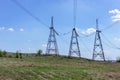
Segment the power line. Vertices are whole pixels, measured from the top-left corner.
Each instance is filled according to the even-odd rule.
[[[100,30],[102,31],[106,30],[112,27],[116,24],[120,22],[120,21],[117,21],[113,23],[102,29]]]
[[[20,8],[32,17],[37,21],[39,22],[46,27],[48,28],[50,27],[46,24],[36,16],[31,12],[27,9],[19,2],[16,0],[10,0],[13,2]]]
[[[67,45],[68,45],[68,41],[64,38],[60,36],[59,37],[62,41],[63,42]]]
[[[72,31],[67,31],[69,32],[63,33],[63,36],[70,34]]]
[[[74,0],[73,14],[73,21],[74,19],[73,23],[74,21],[73,27],[74,27],[72,31],[71,41],[70,42],[69,53],[69,57],[71,57],[75,52],[76,56],[77,54],[79,58],[81,57],[79,45],[78,38],[79,35],[78,34],[75,27],[76,27],[76,12],[77,4],[77,0]]]
[[[105,43],[105,45],[110,48],[114,48],[117,49],[115,47],[111,46],[109,45],[111,44],[106,43],[108,42],[102,41],[104,45]]]
[[[73,25],[75,29],[76,25],[76,15],[77,11],[76,13],[77,9],[77,0],[74,0],[74,4],[72,5],[74,5],[73,10],[73,15],[74,25]]]
[[[13,2],[24,11],[32,17],[37,21],[39,22],[46,27],[48,28],[50,27],[46,24],[40,19],[27,9],[19,2],[16,0],[10,0]],[[55,31],[58,36],[59,34]],[[60,33],[60,32],[59,31],[59,33]],[[62,33],[61,32],[61,34],[62,34]]]
[[[80,33],[78,33],[84,36],[81,36],[81,38],[85,38],[93,36],[95,33],[90,33],[92,34],[87,35]]]
[[[118,49],[120,49],[120,47],[118,47],[114,44],[102,33],[103,37],[105,38],[107,42],[113,46],[113,48]]]
[[[81,38],[81,41],[83,44],[88,53],[92,52],[91,51],[87,46],[83,40]],[[79,36],[79,38],[80,38],[80,37]]]

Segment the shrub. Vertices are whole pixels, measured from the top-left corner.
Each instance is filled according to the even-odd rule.
[[[13,58],[13,56],[12,55],[8,55],[8,58]]]
[[[19,52],[17,50],[16,52],[15,55],[16,53],[16,58],[19,58]]]
[[[4,49],[3,54],[3,56],[6,57],[7,55],[7,53]]]
[[[4,51],[0,50],[0,57],[3,57],[3,52]]]
[[[39,57],[42,53],[42,50],[40,48],[37,52],[37,54]]]

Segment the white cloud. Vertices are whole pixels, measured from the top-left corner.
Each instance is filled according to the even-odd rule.
[[[115,41],[120,42],[120,38],[116,38],[118,37],[114,38]]]
[[[112,9],[114,10],[110,10],[109,13],[112,14],[114,15],[111,17],[113,22],[120,21],[120,10],[118,9]]]
[[[113,9],[115,10],[110,10],[109,13],[116,14],[120,14],[120,11],[117,9]]]
[[[88,28],[87,30],[81,30],[81,33],[84,35],[88,35],[92,34],[96,32],[96,29],[92,28]]]
[[[12,28],[8,28],[8,32],[9,31],[13,32],[15,30]]]
[[[42,47],[46,48],[47,46],[47,44],[42,44]]]
[[[4,31],[5,29],[5,27],[0,27],[0,31]]]
[[[25,30],[22,28],[20,28],[20,31],[23,32]]]
[[[5,31],[6,30],[11,32],[15,31],[15,29],[11,27],[10,28],[0,27],[0,31]],[[23,32],[25,30],[22,28],[20,28],[19,31]]]

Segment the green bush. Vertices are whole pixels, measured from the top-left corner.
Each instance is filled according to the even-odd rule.
[[[3,54],[3,56],[6,57],[7,55],[7,53],[4,49]]]
[[[16,58],[19,58],[19,52],[17,50],[16,52],[15,55],[16,53]]]
[[[40,48],[37,52],[37,56],[40,56],[42,54],[42,50]]]
[[[12,55],[8,55],[8,58],[13,58],[13,56]]]
[[[3,57],[3,52],[4,51],[0,50],[0,57]]]

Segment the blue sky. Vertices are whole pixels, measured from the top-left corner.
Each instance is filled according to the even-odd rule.
[[[120,20],[120,5],[119,7],[120,0],[77,0],[77,15],[76,13],[77,18],[76,27],[79,34],[79,43],[81,52],[81,56],[87,58],[91,58],[93,49],[94,39],[95,33],[94,35],[96,23],[95,25],[95,19],[98,18],[99,20],[99,27],[102,31],[101,35],[104,51],[107,60],[108,59],[116,59],[119,55],[120,57],[120,49],[115,48],[120,46],[120,23],[115,23],[115,22]],[[49,28],[37,21],[22,9],[11,0],[0,0],[0,49],[12,52],[17,52],[15,51],[20,50],[22,52],[35,52],[39,49],[43,49],[43,53],[45,51],[49,33]],[[64,35],[62,34],[72,31],[73,25],[73,0],[16,0],[20,3],[28,10],[42,21],[47,25],[50,26],[50,20],[51,16],[54,16],[54,26],[56,30],[60,34],[57,38],[59,53],[63,55],[68,55],[69,45],[70,41],[71,33]],[[115,24],[111,26],[108,26],[112,24]],[[88,37],[85,36],[87,35]]]

